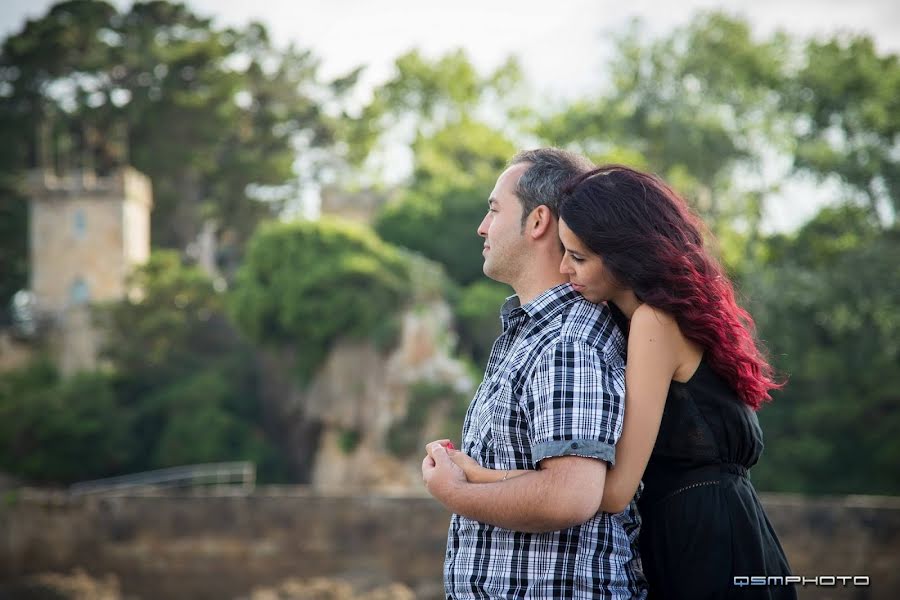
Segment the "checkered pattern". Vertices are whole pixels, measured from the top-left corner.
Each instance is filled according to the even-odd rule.
[[[484,378],[466,414],[461,449],[485,466],[494,469],[537,469],[539,460],[553,456],[572,455],[595,457],[614,465],[614,446],[621,434],[623,421],[625,341],[606,309],[587,302],[567,284],[546,291],[527,305],[519,306],[516,296],[506,300],[501,313],[503,332],[493,345]],[[600,513],[582,525],[560,531],[538,534],[511,531],[455,515],[451,519],[444,573],[447,599],[490,598],[610,598],[644,598],[647,593],[636,550],[640,521],[633,501],[626,511],[615,515]]]

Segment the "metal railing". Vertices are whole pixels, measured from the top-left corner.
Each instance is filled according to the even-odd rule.
[[[256,471],[254,463],[244,461],[188,465],[76,483],[69,487],[69,493],[76,496],[93,494],[114,495],[135,495],[150,494],[164,490],[179,489],[199,490],[208,493],[230,495],[251,493],[255,489]]]

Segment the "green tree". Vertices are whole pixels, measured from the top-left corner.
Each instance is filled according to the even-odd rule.
[[[443,265],[453,280],[465,284],[482,278],[481,244],[476,230],[486,211],[488,197],[498,175],[515,152],[514,145],[499,132],[479,122],[466,120],[448,125],[430,138],[420,136],[413,145],[415,160],[412,182],[399,197],[384,208],[376,218],[375,229],[381,237],[392,243],[412,249]]]
[[[123,13],[104,1],[72,0],[54,5],[45,16],[27,23],[21,32],[4,39],[0,56],[0,136],[21,141],[0,148],[0,214],[16,216],[15,231],[27,231],[23,213],[12,204],[19,201],[11,191],[19,187],[24,170],[42,165],[57,169],[86,168],[104,172],[128,162],[153,180],[155,204],[151,219],[153,245],[183,249],[196,237],[204,221],[211,219],[240,246],[260,220],[278,213],[286,202],[297,197],[299,187],[315,176],[332,155],[339,157],[348,140],[365,148],[363,132],[372,130],[348,116],[344,110],[360,70],[327,82],[318,74],[318,61],[309,51],[274,46],[263,26],[254,23],[243,29],[220,29],[182,4],[157,0],[135,4]],[[3,262],[20,265],[21,239],[3,237]],[[299,152],[304,157],[303,178],[293,168]]]
[[[260,426],[257,415],[242,415],[234,409],[235,405],[246,404],[242,388],[235,389],[227,374],[220,370],[208,369],[193,376],[180,379],[146,397],[140,408],[144,416],[165,415],[165,420],[155,444],[151,462],[155,468],[186,464],[230,460],[250,460],[257,465],[262,479],[277,478],[283,470],[273,447]]]
[[[814,174],[821,181],[835,176],[877,216],[885,215],[887,224],[895,222],[900,202],[900,156],[897,139],[900,134],[900,63],[896,54],[879,55],[870,36],[861,36],[835,37],[824,41],[812,40],[806,44],[804,64],[797,75],[788,82],[783,99],[784,108],[797,116],[793,129],[797,142],[794,158],[796,169]]]
[[[373,90],[372,98],[355,121],[355,128],[368,128],[369,134],[360,146],[372,150],[367,166],[377,168],[387,160],[395,162],[404,149],[439,135],[443,131],[464,135],[468,123],[484,125],[501,132],[504,139],[516,134],[521,122],[520,115],[525,109],[517,103],[523,83],[520,67],[515,59],[511,58],[490,73],[480,73],[461,48],[431,60],[415,49],[395,59],[393,75]],[[413,147],[412,159],[418,162],[418,151]],[[440,160],[445,163],[452,163],[452,156]],[[458,164],[453,172],[465,171]],[[465,137],[458,139],[465,146]]]
[[[491,73],[482,75],[470,61],[464,50],[458,49],[433,60],[426,58],[416,49],[396,58],[393,77],[374,90],[371,110],[383,121],[382,130],[410,121],[416,134],[430,136],[450,123],[473,118],[489,103],[495,111],[505,114],[517,107],[510,103],[510,95],[522,84],[522,74],[517,61],[511,58]]]
[[[239,272],[229,302],[230,312],[235,322],[250,339],[269,347],[289,346],[297,351],[297,374],[302,380],[309,377],[339,337],[378,337],[380,329],[390,324],[389,316],[398,313],[409,296],[409,261],[395,248],[383,242],[367,228],[350,223],[327,219],[319,222],[278,223],[263,226],[251,240],[246,259]]]
[[[454,305],[460,340],[460,350],[471,357],[475,364],[480,367],[486,364],[493,344],[501,332],[499,312],[505,298],[513,294],[513,290],[508,286],[484,278],[461,289]]]
[[[272,435],[266,429],[258,394],[258,376],[254,349],[239,336],[226,317],[223,294],[214,289],[212,281],[198,268],[184,265],[175,251],[156,251],[149,262],[136,272],[131,282],[136,292],[129,298],[101,309],[99,317],[107,329],[105,357],[116,370],[115,393],[134,415],[131,431],[136,450],[126,468],[135,471],[200,461],[251,460],[257,463],[261,480],[279,480],[284,478],[284,462],[276,453]]]
[[[879,231],[870,213],[861,208],[826,209],[792,237],[778,237],[770,260],[745,279],[745,289],[754,300],[753,311],[776,367],[788,376],[787,384],[759,414],[766,436],[766,451],[754,475],[761,489],[813,493],[900,493],[900,482],[895,465],[900,464],[900,444],[895,433],[900,425],[900,312],[900,237],[897,230]]]
[[[482,271],[481,241],[476,234],[487,208],[487,200],[497,178],[518,148],[514,140],[526,124],[523,116],[534,117],[515,102],[523,82],[518,63],[511,59],[491,73],[480,74],[463,51],[452,52],[431,61],[414,51],[397,58],[395,76],[376,90],[373,106],[380,106],[382,129],[396,128],[412,130],[413,169],[404,190],[376,216],[375,230],[387,241],[413,250],[442,265],[456,286],[449,291],[456,315],[460,350],[479,362],[485,358],[499,330],[498,308],[509,291],[508,287],[486,281]]]
[[[719,235],[736,228],[752,239],[758,234],[764,194],[773,191],[767,186],[736,186],[737,175],[751,173],[761,182],[763,148],[780,149],[784,143],[777,96],[785,74],[787,41],[782,35],[760,41],[754,38],[748,22],[718,13],[700,14],[686,26],[660,38],[649,40],[637,22],[616,41],[615,55],[610,65],[611,80],[608,89],[589,99],[578,101],[542,122],[536,132],[548,142],[576,148],[600,162],[623,162],[659,173],[683,193]]]
[[[32,480],[46,482],[69,482],[100,477],[118,473],[128,461],[133,451],[130,429],[132,420],[130,411],[118,401],[111,378],[100,373],[84,373],[62,381],[53,368],[45,363],[39,362],[23,370],[7,374],[0,378],[0,469]]]

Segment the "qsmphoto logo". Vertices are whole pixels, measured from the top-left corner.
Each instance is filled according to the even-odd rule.
[[[848,575],[841,576],[833,575],[824,575],[809,577],[792,575],[790,576],[734,576],[733,585],[739,587],[783,586],[790,585],[829,587],[865,587],[870,585],[870,576]]]

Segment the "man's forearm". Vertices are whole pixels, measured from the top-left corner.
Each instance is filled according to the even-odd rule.
[[[583,463],[572,468],[544,469],[525,473],[517,477],[494,483],[477,484],[473,483],[461,483],[442,491],[437,497],[451,511],[473,519],[508,529],[530,532],[545,532],[568,528],[587,521],[598,511],[602,496],[606,470],[605,463],[591,459],[574,458],[574,460],[589,461],[590,465]],[[574,457],[566,457],[571,462]]]

